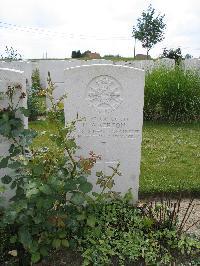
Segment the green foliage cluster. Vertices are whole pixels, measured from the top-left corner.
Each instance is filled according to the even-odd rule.
[[[78,58],[87,59],[88,58],[88,54],[92,53],[91,52],[90,50],[87,50],[82,53],[81,52],[80,50],[74,51],[76,50],[72,51],[71,57],[74,58]]]
[[[51,102],[52,108],[50,119],[56,124],[54,133],[49,136],[54,145],[54,150],[42,146],[37,149],[29,148],[36,133],[23,128],[22,121],[16,117],[16,113],[20,112],[26,115],[27,110],[18,106],[13,106],[13,100],[10,101],[8,108],[1,110],[0,123],[1,134],[9,139],[11,143],[9,150],[10,154],[3,157],[0,161],[0,169],[11,168],[13,171],[2,177],[1,182],[16,191],[7,208],[3,210],[1,215],[0,230],[3,247],[3,261],[8,253],[13,256],[17,256],[18,265],[28,265],[39,261],[44,257],[48,256],[51,250],[65,249],[69,248],[81,250],[84,260],[83,265],[109,265],[113,259],[123,265],[127,262],[140,262],[144,265],[163,264],[168,265],[178,257],[193,263],[195,259],[199,259],[199,241],[182,233],[184,220],[179,227],[177,217],[179,205],[163,204],[140,204],[136,206],[131,205],[132,197],[130,190],[123,199],[119,193],[112,191],[115,175],[120,176],[119,165],[115,168],[110,176],[105,175],[102,171],[96,173],[97,183],[101,189],[100,193],[92,192],[92,184],[87,181],[87,176],[91,174],[91,169],[100,157],[91,151],[88,158],[79,157],[75,154],[78,148],[73,135],[76,125],[81,119],[77,118],[76,120],[66,123],[65,128],[60,121],[59,106],[65,96],[55,103],[52,94],[54,87],[49,76],[49,86],[47,90],[47,95]],[[15,89],[21,89],[17,87],[8,87],[7,95],[12,99]],[[6,248],[8,241],[12,245]],[[26,96],[21,94],[20,99]],[[7,252],[7,248],[13,249]]]
[[[76,50],[72,51],[72,53],[71,57],[74,58],[81,58],[82,56],[81,52],[79,51],[81,50],[74,51]]]
[[[64,126],[60,122],[60,118],[57,112],[57,106],[60,102],[54,103],[52,93],[52,83],[50,82],[47,91],[48,97],[51,101],[52,109],[50,118],[56,123],[56,130],[54,134],[50,136],[55,145],[57,153],[45,147],[41,147],[36,150],[28,148],[32,141],[35,134],[30,130],[23,129],[22,122],[20,119],[15,119],[15,114],[20,111],[25,115],[27,110],[12,107],[12,101],[10,101],[10,109],[2,109],[2,116],[0,120],[1,126],[1,134],[9,139],[11,143],[9,150],[9,155],[2,158],[0,164],[0,169],[9,168],[13,171],[3,176],[1,180],[3,184],[9,185],[10,189],[15,190],[15,196],[11,199],[8,207],[4,210],[1,225],[5,230],[12,225],[14,233],[9,240],[17,246],[15,252],[19,255],[19,264],[22,265],[27,252],[32,262],[37,262],[44,256],[48,255],[49,250],[64,247],[74,247],[77,242],[77,238],[81,231],[81,227],[84,221],[93,217],[84,217],[84,212],[85,204],[93,202],[99,198],[114,195],[111,191],[111,180],[115,174],[119,174],[118,167],[113,170],[113,175],[109,176],[105,176],[100,172],[98,175],[98,182],[103,191],[99,194],[89,195],[92,189],[92,184],[87,181],[87,176],[91,173],[91,169],[99,157],[92,152],[90,153],[89,158],[78,157],[74,155],[78,148],[71,134],[75,129],[75,125],[79,120],[72,121]],[[12,88],[12,96],[14,93],[14,88]],[[15,127],[8,127],[10,124]],[[109,190],[105,192],[105,187]]]
[[[43,96],[43,91],[41,87],[40,80],[40,76],[39,69],[35,69],[32,74],[32,85],[31,89],[28,94],[27,102],[29,113],[29,119],[31,120],[35,120],[38,116],[46,114],[46,102],[45,104],[46,98],[44,94]]]
[[[141,16],[137,21],[137,27],[133,27],[133,37],[138,40],[142,42],[142,47],[146,48],[147,50],[147,57],[149,52],[149,51],[156,43],[161,42],[164,38],[164,30],[166,26],[163,20],[164,19],[164,15],[159,15],[155,17],[155,10],[150,4],[147,10],[148,11],[143,11]]]
[[[163,68],[155,69],[151,72],[146,74],[145,87],[144,112],[144,119],[154,121],[158,120],[169,121],[183,121],[183,122],[200,119],[200,76],[196,73],[190,70],[185,71],[179,67],[175,67],[174,69],[169,69]]]
[[[162,53],[161,58],[168,58],[173,59],[175,60],[175,64],[177,65],[181,65],[180,64],[183,58],[182,53],[180,48],[174,49],[169,49],[169,50],[165,48],[164,47],[163,54]],[[188,54],[187,55],[188,57]]]
[[[84,227],[84,237],[82,240],[82,255],[84,259],[83,265],[159,265],[172,265],[172,263],[179,263],[184,262],[184,265],[196,265],[197,259],[199,262],[199,252],[200,244],[199,240],[185,235],[178,228],[177,212],[175,210],[177,205],[170,205],[158,202],[153,205],[152,203],[135,206],[129,203],[130,197],[129,192],[124,198],[108,203],[103,203],[93,206],[88,207],[88,213],[95,216],[95,220],[88,223],[88,227]]]

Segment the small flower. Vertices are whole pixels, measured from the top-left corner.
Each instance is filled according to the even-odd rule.
[[[17,250],[12,250],[8,252],[8,254],[14,257],[17,257]]]

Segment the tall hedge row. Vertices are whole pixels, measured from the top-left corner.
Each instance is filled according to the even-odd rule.
[[[200,74],[191,70],[185,71],[179,67],[175,67],[174,69],[168,69],[164,68],[154,69],[153,71],[146,74],[145,87],[144,114],[144,119],[149,120],[178,121],[182,121],[187,122],[200,119]]]

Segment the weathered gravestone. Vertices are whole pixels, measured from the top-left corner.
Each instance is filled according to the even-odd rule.
[[[85,60],[81,60],[75,59],[73,60],[45,60],[39,61],[39,67],[42,84],[44,84],[44,87],[48,87],[48,81],[47,83],[48,76],[48,72],[50,72],[51,79],[54,84],[55,88],[54,92],[53,90],[53,96],[55,102],[57,100],[65,94],[64,77],[64,69],[71,67],[83,65],[97,64],[95,63],[102,64],[112,64],[112,61],[108,60],[101,59]],[[48,98],[47,97],[46,102],[47,109],[51,109],[51,104]]]
[[[77,114],[85,119],[77,124],[75,136],[80,147],[79,154],[87,157],[90,151],[102,156],[102,160],[98,161],[91,176],[89,178],[93,184],[94,190],[99,191],[99,188],[95,185],[97,178],[94,172],[103,170],[106,175],[111,175],[112,169],[108,166],[115,167],[120,161],[120,170],[123,176],[116,176],[114,190],[123,194],[127,192],[129,188],[131,188],[136,201],[138,196],[142,134],[143,114],[144,84],[144,71],[125,66],[115,65],[104,65],[93,65],[74,67],[65,70],[65,85],[68,96],[65,103],[65,114],[66,122],[76,118]]]
[[[13,101],[14,107],[17,105],[18,101],[19,101],[19,107],[27,107],[27,101],[26,96],[23,98],[19,100],[19,98],[22,92],[26,93],[26,79],[23,71],[5,68],[0,68],[0,92],[3,93],[0,97],[0,110],[1,110],[8,107],[8,100],[5,94],[4,94],[9,86],[15,86],[20,85],[20,89],[16,90],[16,94],[14,96]],[[8,156],[9,154],[9,149],[12,141],[5,137],[0,134],[0,161],[4,156]],[[0,169],[0,187],[1,185],[1,179],[4,175],[9,174],[11,170],[7,168],[2,168],[4,169]],[[19,113],[16,116],[22,119],[25,128],[28,128],[28,118],[23,115]],[[4,194],[5,198],[8,200],[13,194],[14,193],[9,190],[7,190]]]

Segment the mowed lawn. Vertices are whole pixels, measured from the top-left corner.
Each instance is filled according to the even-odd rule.
[[[183,196],[200,196],[200,123],[184,124],[175,124],[159,123],[145,122],[143,128],[142,156],[141,161],[140,188],[140,196],[150,195],[155,196],[161,194],[175,194],[183,191]],[[55,129],[55,125],[51,124],[46,121],[36,121],[29,124],[31,128],[39,132],[45,131],[49,134],[53,133]],[[54,147],[46,135],[39,134],[37,138],[34,141],[33,145],[38,147],[45,146]]]
[[[197,195],[200,196],[200,123],[190,124],[165,124],[145,123],[143,129],[142,155],[140,183],[140,193],[145,194],[153,194],[165,192],[168,193],[175,193],[181,191],[185,194]]]

